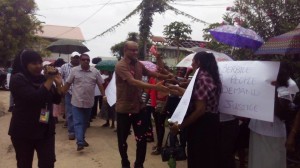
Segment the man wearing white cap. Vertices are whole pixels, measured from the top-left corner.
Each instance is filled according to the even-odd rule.
[[[70,87],[70,88],[66,94],[65,97],[65,106],[66,116],[68,128],[68,136],[69,140],[74,140],[75,138],[74,125],[73,120],[72,107],[71,103],[72,93],[72,87]],[[73,52],[71,55],[71,59],[70,63],[65,63],[67,64],[62,65],[61,70],[61,72],[60,72],[62,76],[63,82],[66,83],[66,81],[69,75],[72,68],[79,65],[79,58],[80,54],[77,52]]]

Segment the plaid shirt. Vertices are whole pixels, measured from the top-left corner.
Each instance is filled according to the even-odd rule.
[[[74,67],[71,63],[65,63],[65,64],[61,66],[60,73],[62,77],[64,83],[66,83],[66,81],[70,74],[71,69]],[[68,91],[71,95],[72,93],[72,85],[74,84],[72,84]]]
[[[209,73],[205,71],[202,71],[200,70],[196,79],[192,97],[195,100],[204,100],[206,103],[206,112],[218,113],[218,105],[219,101],[220,93],[218,93],[217,86],[214,82],[213,79]]]

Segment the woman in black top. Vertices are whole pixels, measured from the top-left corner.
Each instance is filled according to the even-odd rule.
[[[11,78],[10,89],[15,102],[15,107],[13,111],[9,130],[9,134],[16,152],[17,166],[19,168],[31,168],[34,154],[34,150],[36,150],[38,157],[38,168],[53,168],[55,160],[55,123],[52,114],[52,103],[59,103],[61,97],[58,89],[61,85],[61,78],[56,73],[55,69],[52,67],[47,67],[45,70],[45,76],[41,75],[42,67],[42,58],[38,53],[28,50],[24,50],[15,57],[13,68],[13,74]],[[53,85],[54,81],[57,87],[56,89]]]

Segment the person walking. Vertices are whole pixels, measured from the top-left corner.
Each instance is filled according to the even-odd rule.
[[[127,150],[128,146],[126,141],[132,124],[135,135],[137,144],[136,155],[136,160],[133,168],[143,168],[143,164],[145,160],[146,150],[146,137],[147,123],[144,111],[141,110],[143,103],[141,99],[142,95],[142,89],[154,89],[163,91],[167,91],[169,90],[160,83],[153,85],[143,82],[142,81],[142,76],[149,76],[156,77],[162,79],[172,78],[172,75],[164,75],[154,72],[148,71],[142,63],[137,60],[138,50],[138,43],[131,41],[127,41],[124,45],[124,57],[117,63],[115,71],[116,73],[116,77],[117,99],[116,103],[117,123],[117,128],[118,146],[122,161],[121,162],[123,168],[130,168],[130,162],[128,159]]]
[[[72,99],[71,97],[72,110],[74,125],[75,135],[77,142],[77,151],[80,151],[89,146],[85,139],[85,135],[89,122],[92,108],[94,104],[94,92],[96,84],[99,88],[104,100],[106,100],[104,89],[102,83],[104,82],[98,70],[94,68],[89,66],[90,60],[89,54],[80,54],[80,66],[74,67],[71,71],[69,76],[67,79],[65,84],[63,88],[63,92],[67,92],[68,89],[72,86]]]
[[[13,68],[13,74],[10,83],[10,89],[14,99],[15,107],[12,112],[12,116],[9,129],[9,134],[16,153],[17,165],[18,168],[31,168],[35,150],[38,157],[38,168],[54,168],[54,164],[56,160],[55,155],[55,122],[52,113],[52,103],[60,104],[61,90],[62,81],[55,68],[51,67],[46,67],[45,71],[45,75],[41,75],[42,67],[42,58],[37,52],[30,50],[24,50],[15,57]],[[53,82],[57,85],[55,89]]]
[[[66,124],[68,128],[68,136],[69,140],[75,140],[75,135],[73,119],[72,106],[71,102],[72,96],[72,87],[70,87],[68,91],[65,94],[65,102],[66,120],[67,120]],[[65,64],[61,66],[60,72],[64,83],[66,83],[67,79],[69,76],[72,68],[78,66],[79,64],[79,53],[75,52],[74,51],[71,55],[71,60],[69,63],[65,63]]]

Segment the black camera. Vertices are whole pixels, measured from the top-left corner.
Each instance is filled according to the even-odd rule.
[[[58,68],[57,70],[55,67],[49,66],[45,66],[44,69],[44,74],[51,75],[55,75],[59,74]],[[50,72],[49,70],[50,68]]]

